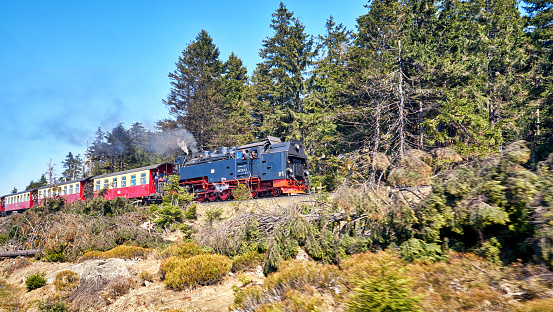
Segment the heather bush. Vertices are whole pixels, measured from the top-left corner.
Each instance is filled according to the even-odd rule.
[[[80,261],[95,259],[101,259],[118,258],[125,259],[144,258],[148,256],[152,251],[151,249],[141,248],[143,247],[121,245],[114,248],[110,250],[102,252],[100,251],[91,251],[84,254],[79,260]]]
[[[227,257],[215,254],[202,254],[185,259],[174,257],[165,260],[173,259],[164,266],[164,281],[167,286],[173,289],[182,289],[189,288],[200,285],[209,285],[218,281],[224,276],[230,272],[232,261]]]
[[[233,259],[231,270],[232,272],[236,272],[255,269],[257,266],[261,265],[265,254],[259,254],[256,250],[252,250],[241,255],[236,255]]]
[[[162,258],[167,258],[173,256],[179,257],[185,259],[197,255],[204,253],[202,247],[197,244],[190,242],[185,242],[173,245],[172,245],[163,250],[161,253]]]
[[[58,292],[68,291],[73,289],[76,288],[79,282],[79,277],[78,273],[69,270],[65,270],[60,272],[56,275],[54,282],[55,287]]]

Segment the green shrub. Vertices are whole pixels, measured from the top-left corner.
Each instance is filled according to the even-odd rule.
[[[52,302],[49,300],[45,301],[47,302],[39,302],[38,305],[38,309],[43,312],[66,312],[71,311],[69,307],[65,303],[58,301]]]
[[[44,272],[41,273],[39,272],[36,273],[28,277],[25,281],[26,287],[28,291],[31,291],[38,288],[45,286],[47,283],[47,281],[45,277],[46,273]]]
[[[206,210],[206,217],[209,224],[212,225],[214,221],[217,221],[223,219],[221,218],[222,212],[223,212],[221,208],[217,207],[213,207],[211,208]]]
[[[501,245],[495,237],[493,237],[488,241],[484,242],[481,247],[475,250],[475,253],[489,261],[496,263],[500,263],[501,261],[499,256],[501,252]]]
[[[53,282],[57,291],[66,291],[71,290],[77,286],[79,282],[79,277],[78,273],[69,270],[65,270],[60,272],[56,275],[54,282]]]
[[[351,301],[347,302],[350,311],[354,312],[369,311],[395,312],[406,311],[420,311],[416,304],[420,301],[418,297],[413,297],[409,288],[410,281],[402,277],[400,271],[392,269],[392,264],[383,264],[380,269],[380,274],[359,279],[354,279],[353,283],[355,287],[351,296]]]
[[[202,254],[187,259],[175,258],[170,258],[166,260],[173,259],[170,268],[164,268],[167,270],[165,276],[165,284],[172,289],[183,289],[193,287],[199,285],[209,285],[219,280],[228,273],[230,272],[232,261],[228,258],[224,256],[215,254]]]
[[[197,206],[196,204],[192,204],[185,210],[184,215],[184,217],[187,219],[197,219]]]
[[[233,272],[238,272],[244,270],[250,270],[255,269],[259,264],[260,266],[265,255],[261,254],[260,255],[257,251],[253,250],[244,254],[236,256],[233,259],[231,270]]]
[[[44,253],[45,257],[44,257],[46,261],[51,262],[62,262],[66,261],[65,250],[66,245],[62,243],[58,243],[49,248],[45,248]]]
[[[166,259],[164,259],[160,265],[160,269],[159,270],[161,279],[164,280],[167,273],[174,271],[178,266],[183,264],[184,260],[184,259],[179,257],[173,256],[170,257]]]
[[[400,257],[404,260],[408,262],[412,262],[416,260],[425,263],[430,263],[442,261],[447,260],[447,256],[442,254],[442,250],[440,246],[434,243],[426,243],[420,239],[411,238],[399,246],[399,251]]]

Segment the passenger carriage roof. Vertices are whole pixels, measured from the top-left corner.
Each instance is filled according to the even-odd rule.
[[[35,189],[33,189],[33,191],[42,189],[51,188],[57,185],[57,186],[61,186],[74,183],[85,181],[90,179],[93,177],[85,177],[87,178],[83,178],[70,181],[64,182],[60,182],[56,184],[43,186]]]
[[[172,168],[173,164],[171,163],[164,163],[160,164],[154,165],[149,166],[132,169],[124,171],[116,172],[102,175],[93,177],[94,179],[98,179],[107,177],[114,176],[131,173],[141,171],[148,170],[157,169],[161,168],[165,166],[170,167]]]
[[[31,192],[31,190],[25,190],[27,191],[23,191],[11,194],[8,194],[0,196],[0,198],[8,197],[11,196],[15,196]]]

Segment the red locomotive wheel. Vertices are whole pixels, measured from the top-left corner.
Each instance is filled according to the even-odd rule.
[[[280,195],[281,193],[281,192],[280,188],[273,188],[271,192],[272,195],[275,196],[275,197]]]
[[[228,189],[223,191],[219,194],[219,198],[223,201],[224,201],[228,200],[231,196],[231,191],[232,190]]]
[[[204,193],[202,194],[198,194],[196,198],[196,201],[200,202],[200,203],[205,201],[206,197],[206,194]]]
[[[215,201],[215,199],[216,201],[218,196],[216,192],[211,192],[207,194],[207,199],[211,202]]]

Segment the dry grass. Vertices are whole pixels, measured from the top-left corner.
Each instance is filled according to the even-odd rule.
[[[27,258],[23,257],[19,257],[13,260],[4,260],[7,261],[11,261],[11,264],[7,267],[3,273],[3,275],[8,276],[9,276],[15,272],[16,270],[24,268],[30,266],[32,263]]]
[[[116,258],[127,259],[133,259],[140,258],[142,259],[148,256],[153,250],[135,246],[129,246],[121,245],[123,246],[118,246],[110,250],[102,252],[100,251],[92,251],[85,253],[82,257],[78,259],[78,262],[87,261],[85,260],[102,259]]]

